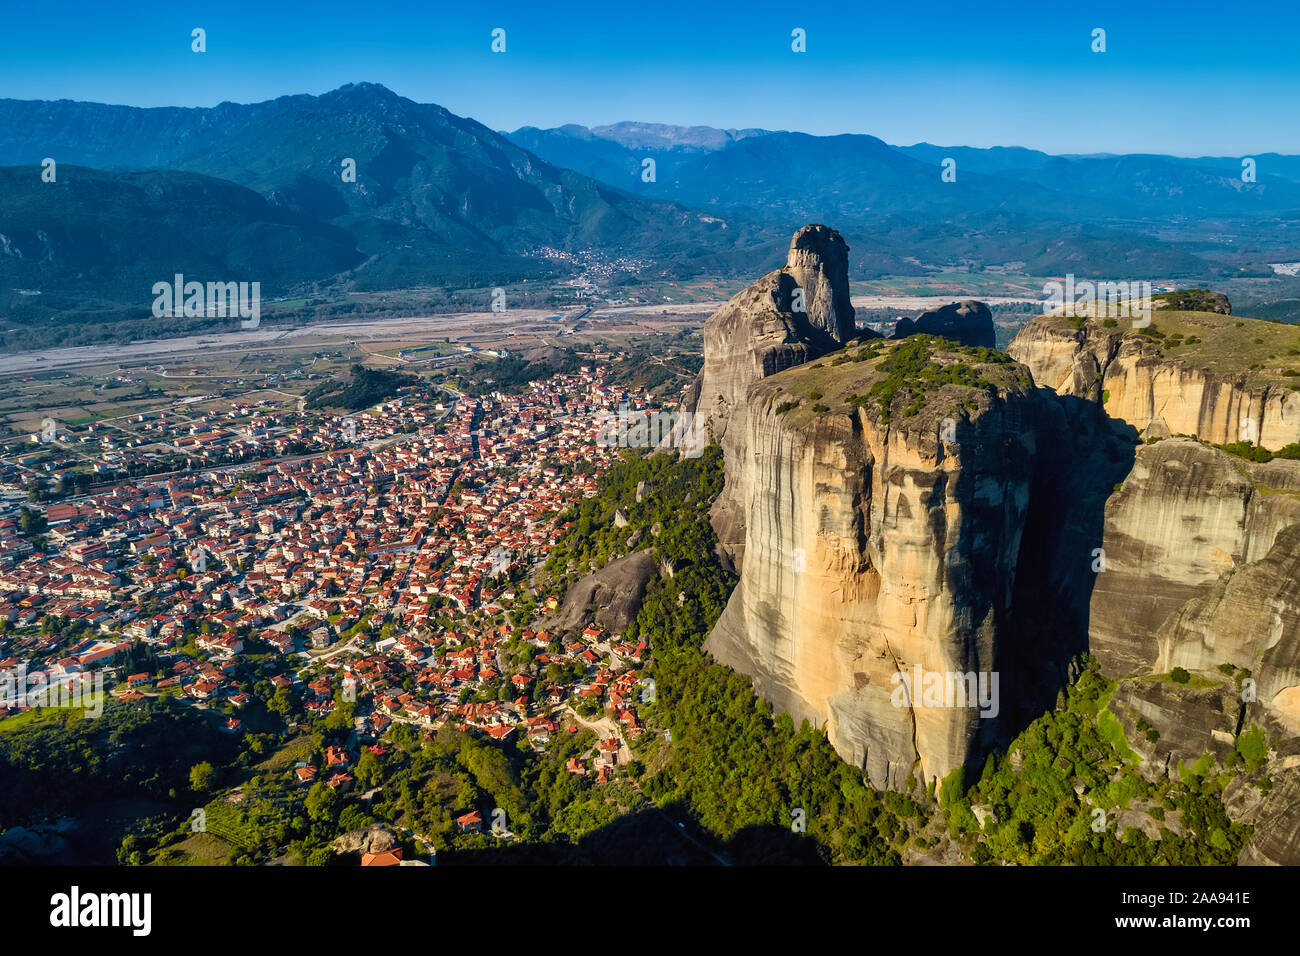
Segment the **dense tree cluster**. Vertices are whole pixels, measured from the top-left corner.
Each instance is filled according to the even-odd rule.
[[[977,862],[1108,865],[1159,864],[1176,865],[1233,864],[1251,829],[1229,821],[1219,795],[1231,774],[1215,772],[1213,759],[1202,759],[1175,778],[1148,782],[1122,753],[1129,751],[1120,726],[1106,706],[1115,687],[1101,675],[1094,660],[1088,659],[1081,677],[1068,689],[1065,707],[1042,715],[1015,739],[1005,753],[990,755],[978,779],[967,789],[959,769],[943,783],[941,799],[951,834],[962,842]],[[1123,823],[1125,810],[1145,814],[1159,826],[1159,839],[1152,839],[1136,826]],[[988,811],[982,828],[973,809]]]
[[[349,378],[346,382],[332,380],[319,384],[305,394],[306,407],[314,409],[329,407],[345,409],[351,411],[369,407],[393,397],[400,388],[417,384],[421,381],[418,377],[382,369],[372,369],[355,363],[350,369]]]
[[[13,728],[0,729],[0,820],[7,826],[32,823],[82,811],[89,804],[122,798],[174,799],[188,789],[190,768],[204,760],[224,766],[237,750],[231,738],[219,733],[213,724],[190,709],[165,699],[128,704],[106,701],[102,716],[90,720],[83,709],[53,709],[39,713],[41,719]]]

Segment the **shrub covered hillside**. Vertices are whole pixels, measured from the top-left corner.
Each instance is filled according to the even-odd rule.
[[[769,705],[755,696],[747,679],[709,660],[700,645],[722,611],[735,579],[718,563],[707,510],[722,487],[721,451],[712,445],[700,459],[678,461],[667,456],[633,457],[612,469],[602,481],[601,494],[577,508],[574,525],[553,554],[557,572],[568,561],[579,567],[617,557],[637,530],[661,524],[659,535],[642,534],[645,546],[654,548],[661,567],[673,570],[654,579],[628,636],[649,641],[656,701],[643,709],[648,722],[669,731],[671,742],[657,736],[645,744],[643,789],[660,805],[700,826],[737,862],[788,862],[801,861],[899,863],[908,839],[928,818],[915,800],[897,793],[878,794],[863,784],[861,773],[839,759],[821,730],[794,726],[788,715],[773,716]],[[617,528],[613,514],[623,509],[629,525]],[[637,486],[644,481],[642,504],[636,502]]]
[[[598,565],[623,553],[629,540],[654,548],[661,564],[674,572],[653,581],[629,635],[650,641],[657,702],[644,710],[648,721],[669,731],[671,742],[656,737],[645,746],[643,790],[659,804],[691,819],[740,862],[818,859],[827,862],[895,863],[937,853],[978,863],[1225,864],[1233,862],[1250,831],[1227,820],[1219,795],[1231,772],[1199,764],[1172,780],[1149,784],[1136,772],[1135,757],[1106,704],[1113,689],[1089,660],[1057,710],[1038,717],[1003,753],[993,755],[967,789],[957,773],[947,782],[937,803],[933,794],[876,792],[833,751],[822,730],[794,724],[755,696],[747,680],[709,659],[700,646],[721,611],[735,579],[717,563],[707,509],[721,487],[721,454],[714,446],[699,461],[676,461],[664,455],[630,459],[610,471],[599,495],[576,508],[574,525],[556,550],[556,567]],[[806,823],[803,846],[790,841],[800,819]],[[622,528],[612,518],[619,509],[629,518]],[[640,533],[659,521],[659,535]],[[643,482],[643,502],[636,504],[636,489]]]
[[[1252,829],[1229,822],[1219,796],[1233,772],[1204,759],[1191,768],[1180,767],[1178,776],[1148,783],[1136,770],[1136,756],[1129,746],[1120,723],[1106,707],[1116,686],[1100,674],[1094,661],[1088,658],[1084,670],[1056,710],[1038,717],[1003,753],[990,755],[979,777],[965,790],[959,769],[944,782],[941,799],[951,835],[975,861],[1032,864],[1180,865],[1233,864]],[[1252,738],[1244,734],[1239,746],[1249,747]]]

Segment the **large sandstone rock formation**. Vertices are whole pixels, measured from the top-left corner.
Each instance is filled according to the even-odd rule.
[[[729,425],[727,483],[738,505],[745,557],[738,585],[705,647],[719,660],[753,677],[758,693],[793,715],[827,727],[829,738],[843,758],[866,769],[875,786],[903,788],[909,778],[928,783],[979,757],[995,738],[1005,685],[997,687],[993,712],[966,706],[927,707],[924,701],[900,701],[898,675],[976,673],[989,678],[999,667],[999,641],[1010,606],[1033,475],[1040,403],[1024,370],[1011,364],[979,368],[991,381],[985,390],[952,385],[924,392],[924,406],[909,416],[913,395],[896,396],[889,414],[880,400],[851,402],[882,377],[878,360],[796,367],[752,383]],[[935,362],[973,361],[972,357],[936,344]],[[880,349],[887,357],[898,344]]]
[[[1120,676],[1166,671],[1176,665],[1210,669],[1229,661],[1245,666],[1255,654],[1238,647],[1238,656],[1223,656],[1229,648],[1220,646],[1213,661],[1174,650],[1171,635],[1161,630],[1188,601],[1209,593],[1220,580],[1266,558],[1283,530],[1300,522],[1300,462],[1273,461],[1267,464],[1249,463],[1190,439],[1171,439],[1138,448],[1131,473],[1107,503],[1102,546],[1105,570],[1097,574],[1093,592],[1090,632],[1092,650],[1108,673]],[[1190,617],[1181,627],[1186,636],[1197,626]]]
[[[753,381],[832,351],[854,336],[854,310],[850,303],[847,270],[848,247],[838,232],[823,225],[809,225],[799,230],[793,237],[786,265],[760,278],[731,299],[708,319],[704,328],[704,364],[702,368],[697,413],[703,416],[716,439],[724,436],[733,410],[743,404],[746,390]],[[801,296],[804,309],[795,309]]]
[[[1157,633],[1159,656],[1154,669],[1159,672],[1176,667],[1204,671],[1227,662],[1252,671],[1254,701],[1247,708],[1246,717],[1264,726],[1274,736],[1300,736],[1300,522],[1280,531],[1265,556],[1228,573],[1183,606]]]
[[[972,300],[964,300],[935,309],[922,312],[915,320],[903,318],[897,322],[892,338],[899,339],[915,334],[931,334],[951,339],[965,345],[994,348],[996,335],[991,312],[986,304]]]
[[[1247,720],[1260,726],[1275,740],[1300,735],[1300,461],[1251,463],[1184,438],[1140,447],[1132,473],[1107,504],[1103,546],[1105,569],[1098,573],[1091,604],[1090,641],[1092,650],[1108,674],[1126,679],[1168,674],[1177,666],[1224,687],[1234,706],[1207,708],[1183,695],[1157,715],[1135,708],[1163,737],[1158,762],[1163,768],[1176,767],[1178,759],[1194,760],[1203,751],[1231,751],[1234,736]],[[1219,669],[1226,664],[1249,670],[1254,683],[1250,701],[1244,699],[1232,677]],[[1206,721],[1210,709],[1222,715]]]
[[[1159,329],[1053,313],[1030,321],[1008,350],[1022,365],[992,362],[972,376],[951,366],[987,362],[990,353],[915,337],[841,348],[850,333],[834,293],[840,240],[819,232],[780,270],[751,285],[708,321],[698,404],[725,450],[726,486],[712,516],[723,549],[734,558],[740,581],[705,647],[720,660],[752,677],[758,691],[779,708],[823,726],[840,754],[886,788],[940,779],[958,765],[977,765],[984,752],[1038,714],[1061,686],[1072,654],[1089,649],[1118,685],[1109,703],[1149,777],[1173,773],[1206,754],[1237,763],[1238,734],[1262,728],[1270,751],[1258,774],[1277,773],[1276,790],[1237,787],[1228,795],[1231,814],[1275,831],[1250,841],[1243,862],[1294,862],[1293,835],[1300,819],[1282,799],[1300,782],[1300,616],[1300,461],[1252,462],[1211,447],[1245,440],[1275,450],[1300,440],[1300,389],[1295,389],[1294,329],[1226,316],[1227,305],[1203,299],[1219,312],[1156,311]],[[976,707],[934,707],[894,692],[914,666],[926,673],[999,673],[998,718],[981,718]],[[980,309],[954,304],[899,331],[959,337]],[[920,345],[929,364],[893,360]],[[793,309],[795,287],[804,290],[806,313]],[[1187,683],[1171,679],[1175,667],[1192,673]]]
[[[842,344],[855,336],[855,312],[850,300],[848,281],[848,246],[837,231],[823,225],[810,225],[802,228],[793,236],[785,270],[804,291],[805,310],[810,324],[837,344]]]
[[[767,274],[737,294],[707,320],[704,329],[704,358],[694,410],[705,432],[720,443],[725,454],[738,455],[737,436],[728,428],[735,411],[744,406],[746,391],[753,382],[832,351],[854,336],[854,310],[850,303],[847,268],[848,247],[838,232],[823,225],[808,225],[793,235],[786,266]],[[739,567],[744,552],[733,493],[724,490],[713,510],[713,524],[727,556]]]
[[[1008,350],[1031,368],[1037,381],[1074,406],[1075,420],[1086,421],[1089,406],[1130,437],[1186,434],[1197,438],[1168,438],[1136,447],[1131,469],[1106,502],[1088,621],[1088,644],[1106,673],[1120,682],[1110,703],[1149,777],[1175,774],[1208,753],[1221,762],[1235,761],[1238,735],[1254,726],[1264,731],[1271,751],[1264,768],[1234,780],[1224,795],[1230,816],[1258,828],[1239,858],[1241,863],[1300,863],[1300,817],[1294,798],[1300,790],[1300,461],[1277,459],[1264,464],[1235,457],[1208,445],[1248,440],[1274,450],[1300,439],[1300,394],[1284,376],[1293,330],[1250,321],[1225,319],[1229,305],[1205,299],[1218,314],[1179,314],[1178,324],[1203,329],[1208,348],[1188,362],[1185,350],[1092,317],[1076,322],[1053,314],[1037,318],[1024,328]],[[1261,341],[1253,367],[1233,368],[1231,358]],[[1175,667],[1191,673],[1185,684],[1170,679]]]
[[[1008,347],[1008,353],[1031,369],[1036,383],[1061,394],[1101,404],[1110,419],[1129,425],[1141,435],[1161,437],[1189,435],[1217,445],[1249,440],[1273,451],[1300,440],[1300,394],[1289,381],[1239,368],[1219,370],[1185,362],[1178,353],[1134,332],[1126,318],[1108,329],[1098,317],[1076,323],[1056,313],[1036,317],[1023,328]],[[1206,314],[1202,319],[1208,337],[1222,324],[1233,325],[1230,319]],[[1250,319],[1271,337],[1280,334],[1277,329]]]
[[[1300,527],[1300,462],[1281,460],[1256,464],[1204,445],[1254,440],[1273,450],[1300,439],[1300,392],[1256,370],[1212,371],[1182,361],[1177,352],[1117,325],[1108,329],[1094,317],[1073,323],[1054,314],[1033,319],[1008,350],[1031,368],[1037,382],[1062,395],[1098,405],[1110,420],[1143,435],[1187,434],[1201,439],[1168,439],[1137,447],[1132,470],[1106,504],[1102,546],[1106,571],[1096,575],[1089,622],[1089,645],[1107,673],[1120,678],[1162,674],[1177,666],[1214,677],[1222,663],[1251,668],[1259,685],[1259,712],[1249,716],[1283,734],[1300,733],[1300,675],[1292,658],[1300,656],[1300,596],[1293,571],[1300,549],[1295,529]],[[1218,333],[1230,350],[1238,322],[1208,314],[1201,321],[1207,337]],[[1248,320],[1254,327],[1241,334],[1282,336],[1290,332]],[[1196,726],[1198,717],[1185,707],[1180,719]],[[1179,733],[1173,718],[1163,725],[1172,734]]]

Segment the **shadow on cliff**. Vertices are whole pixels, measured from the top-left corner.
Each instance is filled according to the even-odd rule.
[[[746,827],[723,844],[692,824],[681,806],[671,805],[664,809],[648,808],[618,818],[570,844],[556,843],[505,844],[489,848],[444,852],[438,856],[438,866],[520,865],[525,866],[619,866],[826,865],[813,838],[793,833],[790,829],[771,825]]]
[[[1024,526],[1013,599],[1013,615],[1006,655],[999,658],[999,670],[1003,675],[1002,702],[1006,719],[1000,722],[1002,743],[1007,743],[1039,715],[1055,706],[1059,695],[1075,676],[1070,663],[1088,650],[1089,607],[1096,578],[1094,563],[1102,547],[1107,499],[1132,470],[1139,438],[1133,426],[1107,417],[1098,404],[1072,396],[1059,396],[1047,389],[1038,390],[1043,400],[1042,440],[1027,519]]]

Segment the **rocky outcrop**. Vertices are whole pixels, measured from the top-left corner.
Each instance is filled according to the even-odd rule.
[[[81,825],[74,819],[65,817],[51,822],[34,823],[28,826],[14,825],[0,832],[0,865],[11,866],[50,866],[64,864],[70,859],[94,859],[88,848],[79,845]]]
[[[583,578],[569,588],[554,622],[556,630],[578,630],[593,621],[612,633],[621,633],[635,617],[644,598],[648,584],[656,571],[655,557],[650,550],[642,550],[610,562],[598,571]]]
[[[849,301],[847,266],[848,247],[839,233],[822,225],[810,225],[799,230],[793,237],[786,265],[758,280],[734,296],[706,321],[704,329],[704,363],[701,374],[697,413],[704,417],[712,434],[719,439],[724,435],[733,410],[743,404],[746,390],[754,381],[825,354],[854,336],[854,311]]]
[[[1179,684],[1166,677],[1147,677],[1120,681],[1108,705],[1109,709],[1120,721],[1130,746],[1140,757],[1139,771],[1149,779],[1177,775],[1180,762],[1190,766],[1208,752],[1223,762],[1234,750],[1237,725],[1241,715],[1241,701],[1236,686],[1227,678],[1199,681],[1195,684]]]
[[[1235,778],[1225,787],[1223,799],[1226,811],[1233,821],[1253,826],[1254,831],[1238,858],[1239,865],[1300,865],[1300,740],[1293,739],[1274,749],[1273,759],[1268,767]]]
[[[744,405],[746,391],[753,382],[832,351],[854,336],[854,310],[850,303],[847,268],[848,247],[838,232],[823,225],[808,225],[793,235],[786,266],[764,276],[734,296],[707,320],[704,329],[704,363],[693,408],[705,431],[733,456],[738,453],[737,440],[728,427],[734,413]],[[713,509],[713,525],[725,553],[737,567],[741,563],[743,545],[732,493],[724,490]]]
[[[799,230],[792,239],[785,270],[804,292],[805,311],[811,326],[837,344],[842,344],[855,336],[855,312],[850,300],[848,281],[848,247],[839,232],[823,225],[809,225]]]
[[[875,786],[897,788],[934,780],[981,756],[995,738],[1006,686],[990,684],[999,666],[999,642],[1010,606],[1037,449],[1037,401],[1027,375],[1016,365],[980,369],[991,380],[985,390],[951,385],[925,392],[918,412],[915,394],[896,395],[888,411],[881,400],[862,401],[882,375],[878,360],[799,367],[756,381],[729,427],[737,436],[726,459],[727,485],[734,489],[744,532],[745,557],[739,582],[705,646],[719,660],[752,677],[758,692],[782,710],[824,726],[841,756],[866,770]],[[994,703],[985,710],[948,701],[931,706],[903,686],[918,669],[925,675],[981,674]],[[936,362],[972,361],[969,356],[940,351]]]
[[[1091,604],[1090,645],[1107,673],[1122,676],[1166,671],[1176,664],[1213,667],[1228,660],[1245,666],[1254,653],[1239,647],[1237,658],[1220,656],[1216,660],[1190,662],[1189,650],[1174,651],[1172,633],[1161,630],[1193,598],[1209,596],[1219,580],[1267,557],[1282,530],[1300,521],[1300,463],[1277,461],[1262,465],[1243,461],[1189,439],[1171,439],[1138,448],[1131,473],[1107,502],[1101,555],[1080,555],[1078,561],[1097,570]],[[1178,625],[1184,643],[1213,609],[1202,607]]]
[[[1037,383],[1058,393],[1100,404],[1111,421],[1130,426],[1140,437],[1189,435],[1217,445],[1249,440],[1273,451],[1300,440],[1300,390],[1294,389],[1295,380],[1240,368],[1215,369],[1184,357],[1166,345],[1129,327],[1129,319],[1108,328],[1098,317],[1075,322],[1057,314],[1037,316],[1018,333],[1007,352],[1030,368]],[[1226,319],[1211,314],[1195,314],[1206,338],[1221,331]],[[1273,326],[1248,320],[1264,328],[1253,330],[1278,339],[1285,333]],[[1289,343],[1278,341],[1279,352]]]
[[[364,828],[346,832],[335,839],[331,845],[336,854],[359,857],[366,854],[382,853],[393,849],[399,845],[396,835],[390,830],[378,824],[374,824]]]
[[[915,334],[929,334],[951,339],[965,345],[991,348],[995,347],[995,330],[991,312],[986,304],[972,300],[963,300],[932,310],[924,311],[915,319],[901,318],[897,323],[892,338],[899,339]]]

